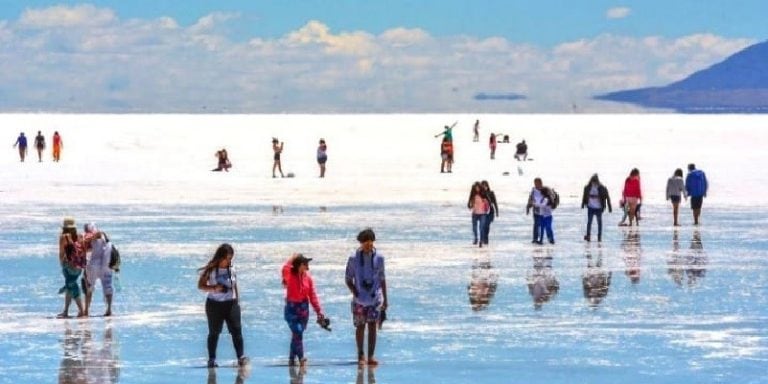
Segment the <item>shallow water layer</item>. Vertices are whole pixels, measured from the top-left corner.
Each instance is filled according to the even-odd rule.
[[[63,298],[55,293],[63,282],[56,261],[56,239],[63,212],[59,207],[6,204],[0,207],[0,268],[0,382],[121,383],[257,382],[330,383],[378,382],[481,383],[516,382],[577,383],[762,382],[768,360],[768,244],[764,237],[765,210],[720,206],[705,206],[702,227],[691,227],[688,210],[682,208],[682,228],[669,227],[669,207],[648,205],[639,228],[616,227],[620,214],[606,214],[603,243],[582,241],[586,213],[566,205],[554,212],[556,245],[530,245],[530,220],[520,207],[501,206],[501,217],[493,224],[489,248],[472,247],[469,215],[463,205],[292,206],[238,205],[120,205],[68,206],[66,211],[82,223],[93,220],[110,235],[124,258],[114,317],[60,320],[50,318],[61,310]],[[204,370],[206,329],[203,294],[196,290],[196,272],[221,242],[233,243],[240,284],[246,351],[253,361],[249,369]],[[374,370],[358,370],[355,364],[354,334],[348,309],[350,296],[343,282],[344,267],[358,231],[370,225],[377,232],[377,250],[385,255],[391,308],[378,340],[377,355],[382,364]],[[333,321],[332,333],[311,324],[304,338],[310,364],[305,372],[286,368],[290,332],[282,319],[282,296],[278,268],[293,251],[315,258],[310,265],[324,309]],[[219,342],[219,358],[224,365],[235,361],[231,341],[225,331]],[[101,290],[96,289],[93,314],[102,313]]]

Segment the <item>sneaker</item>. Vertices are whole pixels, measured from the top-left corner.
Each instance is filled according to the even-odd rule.
[[[218,365],[214,359],[209,359],[207,365],[208,368],[214,368],[218,367]]]
[[[242,367],[243,366],[247,365],[249,362],[250,361],[248,357],[244,356],[238,358],[238,366]]]

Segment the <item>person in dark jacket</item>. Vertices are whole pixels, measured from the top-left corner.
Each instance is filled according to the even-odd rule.
[[[587,208],[588,212],[587,231],[584,240],[591,241],[591,226],[594,217],[597,217],[598,236],[597,234],[598,243],[602,240],[602,215],[606,208],[612,213],[612,208],[608,191],[606,187],[600,182],[597,174],[593,174],[588,183],[584,188],[581,207],[582,209]]]
[[[708,187],[708,182],[704,172],[696,168],[694,164],[692,163],[688,165],[688,173],[685,182],[685,188],[687,193],[690,198],[692,211],[693,211],[694,225],[699,225],[699,217],[700,217],[703,200],[707,195]]]

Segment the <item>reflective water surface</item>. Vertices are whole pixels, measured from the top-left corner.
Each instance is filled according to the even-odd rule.
[[[119,290],[115,295],[115,317],[59,320],[52,317],[61,310],[63,298],[56,293],[63,280],[56,261],[56,240],[63,211],[57,207],[31,207],[9,204],[0,207],[0,321],[0,382],[73,383],[276,383],[467,383],[529,382],[550,383],[666,383],[670,382],[763,383],[768,353],[768,258],[764,210],[712,207],[704,211],[702,227],[670,227],[668,206],[645,206],[640,228],[616,227],[620,215],[606,215],[603,243],[582,241],[586,213],[564,206],[555,211],[556,245],[530,245],[530,220],[521,207],[501,206],[506,215],[493,223],[489,248],[473,248],[469,215],[462,205],[336,206],[281,206],[276,209],[271,205],[187,206],[108,205],[68,207],[66,211],[81,222],[94,221],[110,234],[124,258]],[[354,333],[349,312],[349,293],[343,282],[344,265],[358,231],[370,225],[377,233],[377,249],[385,256],[390,306],[377,346],[380,367],[360,369],[355,364]],[[226,334],[219,339],[220,369],[206,369],[204,295],[196,290],[196,272],[222,241],[233,243],[241,290],[245,347],[252,364],[244,369],[235,368],[232,342]],[[282,318],[282,295],[279,268],[292,251],[315,258],[310,266],[323,305],[334,326],[330,333],[311,324],[304,338],[310,365],[304,368],[286,366],[290,333]],[[103,313],[104,305],[97,287],[92,313]]]

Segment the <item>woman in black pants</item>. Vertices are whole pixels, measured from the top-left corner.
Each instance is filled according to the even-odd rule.
[[[216,362],[216,352],[219,335],[225,321],[232,338],[237,357],[238,366],[242,366],[248,363],[248,359],[244,354],[244,350],[241,323],[241,314],[238,302],[239,293],[236,282],[236,276],[232,267],[232,262],[234,251],[231,245],[224,243],[219,246],[213,257],[204,267],[199,269],[201,273],[198,283],[198,288],[208,293],[205,307],[208,323],[209,332],[207,340],[207,347],[209,356],[208,367],[213,368],[218,366]]]

